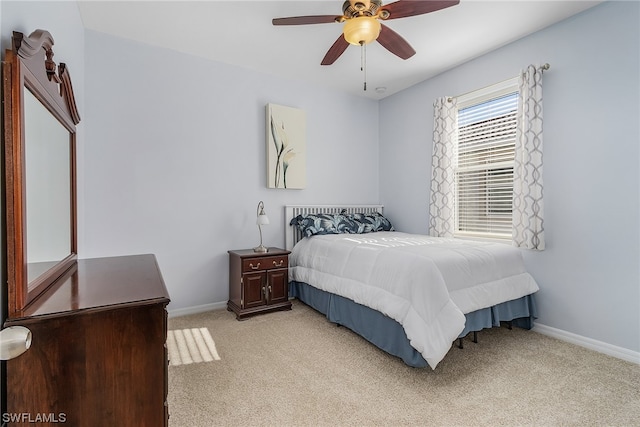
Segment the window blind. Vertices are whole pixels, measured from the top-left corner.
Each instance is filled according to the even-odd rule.
[[[512,93],[481,102],[459,110],[458,115],[458,136],[456,176],[456,234],[461,235],[506,238],[511,236],[512,217],[513,175],[518,92]]]

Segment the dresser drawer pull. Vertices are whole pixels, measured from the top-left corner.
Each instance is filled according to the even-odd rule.
[[[280,263],[276,263],[275,259],[273,262],[273,265],[276,267],[282,267],[284,263],[284,260],[282,259],[278,262]]]
[[[254,270],[256,270],[260,268],[260,261],[255,267],[251,262],[249,265],[250,268]]]

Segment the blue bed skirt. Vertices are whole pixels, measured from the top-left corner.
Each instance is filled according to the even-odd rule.
[[[377,311],[338,295],[332,294],[309,285],[305,283],[292,281],[289,285],[289,295],[296,298],[325,315],[329,321],[347,327],[381,349],[400,358],[408,365],[414,367],[424,367],[428,366],[421,354],[411,346],[402,326],[394,320]],[[533,321],[537,316],[537,312],[533,294],[527,296],[466,314],[466,321],[465,328],[459,337],[464,337],[470,332],[477,331],[496,326],[500,326],[500,322],[511,322],[512,325],[526,329],[532,329]]]

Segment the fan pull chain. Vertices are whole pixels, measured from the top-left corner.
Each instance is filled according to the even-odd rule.
[[[363,71],[364,83],[364,91],[368,90],[367,89],[367,84],[366,79],[367,81],[366,70],[366,44],[362,42],[361,43],[361,71]]]

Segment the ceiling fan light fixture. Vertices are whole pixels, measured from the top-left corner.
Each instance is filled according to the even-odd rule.
[[[356,45],[360,45],[367,44],[377,39],[381,30],[381,24],[375,17],[369,16],[361,16],[349,19],[345,23],[343,31],[345,40],[351,44]]]

